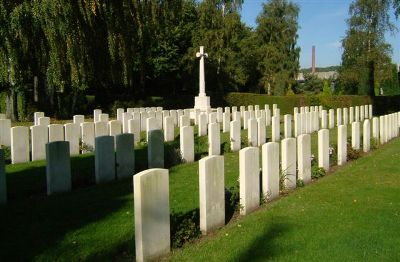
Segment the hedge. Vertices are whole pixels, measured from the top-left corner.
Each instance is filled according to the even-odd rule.
[[[347,107],[360,105],[371,104],[373,100],[368,96],[354,96],[350,95],[332,96],[324,96],[320,95],[312,96],[302,96],[298,95],[288,96],[271,96],[259,94],[243,93],[228,93],[224,98],[225,102],[227,106],[236,106],[259,105],[263,107],[265,103],[270,105],[277,104],[281,111],[281,114],[292,114],[293,107],[297,107],[315,105],[322,105],[326,109],[342,107]]]

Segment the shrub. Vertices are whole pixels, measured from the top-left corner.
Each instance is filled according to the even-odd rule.
[[[165,167],[168,168],[179,164],[183,162],[182,156],[179,148],[176,148],[173,144],[169,143],[165,143],[164,146],[164,151]]]
[[[180,213],[172,214],[170,218],[171,220],[171,242],[173,248],[177,248],[181,247],[186,243],[196,238],[200,235],[200,230],[198,222],[199,220],[199,210],[195,210],[186,214]]]
[[[305,185],[304,181],[301,179],[297,179],[296,184],[297,187],[304,187]]]
[[[318,179],[326,175],[326,173],[325,169],[317,166],[312,166],[311,171],[311,177],[314,179]]]

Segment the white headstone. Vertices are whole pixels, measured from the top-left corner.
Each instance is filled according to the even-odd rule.
[[[240,121],[236,120],[230,122],[230,142],[232,152],[239,151],[241,147],[241,130]]]
[[[294,133],[295,137],[296,137],[301,134],[301,115],[300,113],[296,113],[294,116]]]
[[[64,141],[64,129],[63,125],[59,124],[52,124],[48,126],[49,130],[49,142],[62,141]]]
[[[353,122],[352,125],[352,148],[356,150],[359,150],[360,148],[360,122]]]
[[[248,121],[250,118],[250,112],[248,111],[244,111],[243,116],[243,129],[246,130],[248,129]]]
[[[209,152],[209,156],[215,155],[219,155],[221,154],[220,147],[221,146],[220,141],[220,128],[219,123],[211,123],[209,124],[208,125],[208,136]]]
[[[159,130],[159,128],[158,123],[156,118],[152,117],[151,118],[147,118],[146,121],[146,141],[148,141],[148,136],[150,131],[155,130]]]
[[[261,117],[257,118],[257,134],[258,140],[257,138],[258,144],[256,145],[260,146],[263,145],[266,141],[266,132],[265,117],[259,116]]]
[[[275,116],[274,116],[272,118],[272,142],[279,142],[280,140],[280,128],[279,117]]]
[[[186,163],[193,162],[194,160],[194,127],[192,126],[185,126],[180,128],[180,150],[182,158],[182,160],[186,162]]]
[[[166,142],[174,141],[175,136],[174,131],[174,125],[173,118],[168,116],[164,118],[163,124],[164,138]]]
[[[225,201],[224,178],[224,156],[210,156],[199,160],[199,182],[200,204],[200,229],[204,235],[225,225]]]
[[[133,134],[134,136],[134,143],[137,144],[140,140],[140,119],[136,118],[128,120],[128,124],[129,128],[128,129],[128,133]]]
[[[103,136],[107,136],[109,134],[108,129],[108,123],[104,122],[96,122],[95,125],[95,137]]]
[[[39,117],[37,121],[37,125],[39,125],[47,127],[50,125],[50,118],[48,117]]]
[[[154,260],[170,252],[170,219],[169,196],[169,171],[166,169],[150,169],[141,172],[133,176],[134,207],[135,229],[135,237],[136,261],[147,261]]]
[[[311,182],[311,136],[308,134],[303,134],[297,137],[297,146],[298,174],[298,178],[300,179],[306,184]]]
[[[205,113],[201,113],[199,117],[198,132],[198,136],[203,136],[207,135],[207,125],[208,123],[207,118],[207,114]]]
[[[70,155],[78,155],[80,151],[79,145],[80,135],[80,129],[78,124],[70,123],[64,125],[65,135],[65,141],[68,141],[69,143],[70,151]]]
[[[322,168],[326,171],[328,171],[330,166],[329,157],[329,130],[327,129],[322,129],[318,131],[318,166]]]
[[[286,114],[284,117],[284,137],[287,138],[292,137],[292,121],[291,116],[290,114]]]
[[[281,147],[282,147],[281,151],[282,171],[284,178],[284,182],[286,189],[292,189],[296,188],[297,179],[296,176],[296,139],[294,138],[286,138],[281,141]]]
[[[337,126],[339,126],[343,124],[342,121],[342,112],[341,108],[337,108],[337,115],[336,113],[337,121]]]
[[[190,126],[190,120],[189,116],[183,115],[181,117],[180,115],[180,120],[179,125],[180,127],[189,126]]]
[[[337,147],[338,145],[337,152],[337,156],[338,164],[339,166],[344,165],[347,161],[347,127],[343,125],[340,125],[338,128],[338,142]]]
[[[74,115],[73,118],[73,123],[80,125],[82,122],[83,124],[85,119],[84,115]]]
[[[250,213],[259,207],[260,199],[260,180],[259,157],[259,149],[256,147],[247,147],[239,151],[239,165],[240,197],[240,207],[241,205],[240,214],[242,215],[246,215]]]
[[[124,108],[118,108],[117,111],[117,120],[118,120],[122,122],[123,122],[123,115],[125,111]]]
[[[370,135],[371,131],[370,126],[370,122],[367,118],[364,122],[363,127],[363,151],[365,152],[369,152],[370,150]]]
[[[121,121],[117,120],[113,120],[108,122],[109,135],[112,136],[116,137],[117,135],[122,133],[122,125]]]
[[[349,112],[349,123],[352,124],[350,123],[354,122],[354,107],[350,107]]]
[[[329,112],[329,129],[330,129],[334,128],[335,124],[335,114],[334,109],[330,109]]]
[[[275,199],[279,197],[280,183],[279,162],[280,164],[279,157],[279,143],[275,142],[270,142],[262,145],[262,189],[263,195],[266,200],[271,200]]]
[[[0,122],[0,147],[1,145],[6,146],[11,146],[11,120],[9,119],[1,119]]]
[[[80,125],[81,126],[81,130],[82,144],[85,149],[86,146],[86,148],[94,150],[95,148],[95,124],[92,122],[85,122]],[[83,150],[82,153],[86,153],[89,151]]]
[[[96,109],[93,111],[93,115],[94,121],[95,123],[100,121],[100,115],[102,112],[102,110],[100,109]]]
[[[225,133],[230,131],[230,113],[226,112],[224,112],[223,115],[222,120],[223,128],[223,132]]]
[[[22,163],[29,162],[29,131],[28,127],[19,126],[11,128],[11,158],[12,164]]]
[[[323,129],[327,129],[328,127],[328,121],[327,112],[326,110],[322,110],[321,113],[321,128]]]
[[[258,146],[258,136],[257,131],[258,127],[257,120],[253,119],[249,119],[248,122],[248,142],[249,146],[253,146],[254,147]]]
[[[379,118],[377,117],[373,117],[372,122],[373,126],[372,124],[372,137],[377,141],[379,141]]]
[[[38,120],[40,117],[44,117],[44,115],[45,117],[44,112],[34,112],[34,125],[39,125]]]
[[[32,161],[41,160],[47,159],[46,158],[46,145],[48,142],[48,130],[47,126],[35,125],[37,126],[32,126],[30,127],[31,133],[31,145]]]

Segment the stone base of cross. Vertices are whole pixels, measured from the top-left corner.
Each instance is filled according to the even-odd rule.
[[[195,99],[195,104],[194,108],[203,111],[207,111],[208,108],[210,108],[210,97],[208,96],[196,96]]]

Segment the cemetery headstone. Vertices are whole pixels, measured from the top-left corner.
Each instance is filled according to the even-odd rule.
[[[47,189],[47,195],[50,195],[54,193],[68,192],[71,191],[71,171],[70,150],[69,152],[70,146],[68,141],[57,141],[46,144],[46,167]]]
[[[135,162],[134,139],[134,135],[128,133],[126,134],[119,134],[115,136],[116,144],[116,152],[115,156],[116,160],[116,172],[117,178],[129,177],[134,175],[135,167]]]
[[[97,184],[111,181],[115,180],[115,166],[114,137],[110,136],[101,136],[95,138],[95,175]]]

